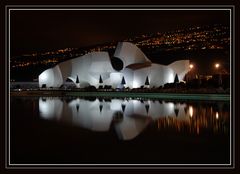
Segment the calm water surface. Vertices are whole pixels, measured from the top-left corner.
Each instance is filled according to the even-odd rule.
[[[97,98],[61,98],[55,97],[51,98],[45,97],[11,97],[10,106],[11,128],[10,126],[11,136],[11,163],[43,164],[59,164],[63,163],[72,164],[83,164],[87,163],[94,164],[108,164],[112,163],[131,164],[141,163],[160,164],[224,164],[229,163],[230,155],[230,106],[228,102],[202,101],[189,101],[185,102],[173,101],[137,99]]]

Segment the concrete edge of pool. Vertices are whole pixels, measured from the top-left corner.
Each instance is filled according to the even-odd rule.
[[[140,92],[94,92],[71,91],[58,91],[50,90],[48,91],[21,91],[17,92],[15,91],[10,93],[11,96],[55,96],[62,97],[67,96],[72,97],[70,96],[79,97],[118,97],[123,98],[121,97],[138,98],[161,99],[168,99],[187,100],[213,100],[226,101],[230,101],[230,95],[228,94],[209,94],[203,93],[205,94],[195,93],[158,93],[150,92],[146,93]]]

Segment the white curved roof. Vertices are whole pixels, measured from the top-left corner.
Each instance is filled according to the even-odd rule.
[[[117,46],[116,50],[114,54],[114,57],[116,57],[122,60],[124,65],[124,67],[129,66],[127,65],[138,63],[142,63],[151,62],[139,48],[135,45],[131,43],[127,42],[119,42]]]

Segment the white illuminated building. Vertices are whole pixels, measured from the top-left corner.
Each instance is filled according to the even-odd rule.
[[[110,85],[114,88],[122,87],[121,83],[124,76],[125,82],[124,87],[134,88],[138,88],[145,85],[147,77],[149,81],[149,87],[158,87],[166,83],[170,83],[174,82],[174,79],[177,73],[179,81],[182,81],[185,75],[189,70],[189,60],[184,60],[176,61],[169,65],[168,66],[157,64],[152,63],[137,46],[131,43],[127,42],[119,42],[117,46],[116,50],[114,54],[114,58],[122,62],[123,66],[121,70],[116,70],[113,68],[109,54],[106,52],[93,52],[80,57],[75,58],[58,64],[54,67],[46,70],[39,75],[39,87],[60,87],[67,79],[71,79],[77,86],[82,87],[92,86],[99,87],[99,85]],[[100,77],[103,80],[100,84]],[[79,82],[77,85],[77,78]]]

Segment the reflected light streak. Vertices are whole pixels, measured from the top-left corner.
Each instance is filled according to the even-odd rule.
[[[121,140],[129,140],[134,138],[142,132],[151,120],[157,120],[157,128],[175,126],[179,132],[181,128],[185,129],[186,125],[190,127],[190,129],[199,133],[202,128],[211,127],[215,126],[215,121],[205,115],[198,114],[202,117],[195,117],[192,120],[194,110],[198,111],[190,105],[186,111],[185,108],[186,104],[183,104],[163,101],[163,103],[157,102],[152,103],[152,101],[146,100],[141,101],[141,98],[137,99],[129,99],[129,101],[120,99],[112,99],[110,103],[103,100],[96,99],[95,101],[91,101],[77,98],[69,102],[65,102],[57,98],[39,98],[39,107],[40,117],[47,119],[62,119],[63,122],[69,122],[81,127],[94,131],[108,131],[113,123]],[[221,113],[221,118],[225,117],[222,112],[214,112],[210,114],[218,120]],[[177,115],[175,112],[176,107],[179,110]],[[186,121],[183,117],[189,118]],[[122,109],[123,104],[126,108]],[[213,108],[209,107],[209,111]],[[115,121],[117,117],[119,121]],[[178,118],[174,117],[178,115]]]
[[[173,112],[174,108],[174,104],[173,103],[169,103],[166,105],[169,112],[169,113],[172,112]]]
[[[217,111],[216,113],[216,119],[220,118],[219,117],[219,113]]]
[[[110,109],[113,111],[121,111],[122,107],[121,103],[123,102],[120,100],[113,99],[110,104]]]
[[[189,112],[191,118],[193,115],[193,107],[191,106],[189,106]]]

